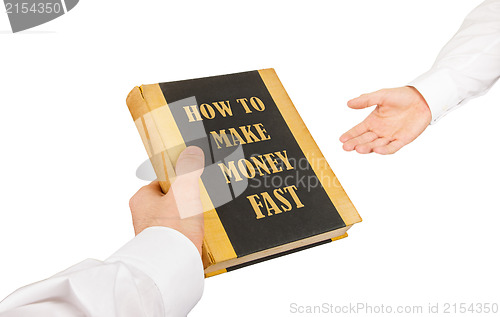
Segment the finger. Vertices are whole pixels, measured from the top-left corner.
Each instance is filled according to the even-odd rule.
[[[376,147],[372,150],[376,153],[384,155],[391,154],[393,154],[402,148],[406,144],[400,140],[395,140],[384,146]]]
[[[382,103],[385,92],[384,90],[380,90],[375,92],[364,94],[356,98],[349,100],[347,104],[350,108],[357,109],[361,109]]]
[[[359,136],[351,139],[345,142],[343,146],[343,149],[347,151],[351,151],[355,149],[357,145],[358,145],[371,142],[376,139],[378,138],[377,134],[373,132],[369,131],[370,132],[366,132]]]
[[[137,193],[138,194],[144,195],[148,195],[163,196],[159,182],[156,180],[149,184],[142,187],[141,187]]]
[[[177,178],[182,176],[189,177],[196,180],[200,177],[203,171],[205,162],[203,150],[201,148],[194,146],[189,146],[181,153],[176,163],[176,172]]]
[[[134,210],[136,206],[142,204],[145,200],[152,201],[156,198],[160,198],[164,196],[162,192],[158,181],[154,181],[149,184],[142,187],[130,198],[129,203],[131,210]]]
[[[173,195],[181,218],[185,218],[200,214],[201,214],[203,210],[200,198],[199,180],[203,171],[205,160],[203,152],[200,148],[194,146],[190,146],[183,151],[179,157],[176,164],[176,171],[177,177],[172,185],[171,192]]]
[[[352,128],[348,131],[346,132],[340,137],[340,141],[343,143],[353,138],[357,137],[366,132],[368,132],[368,128],[365,123],[364,121]]]
[[[358,145],[355,148],[356,151],[361,154],[367,154],[373,152],[374,147],[379,147],[387,145],[390,141],[390,139],[386,138],[377,138],[371,142]]]

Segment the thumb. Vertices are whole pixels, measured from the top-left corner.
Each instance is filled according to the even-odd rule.
[[[202,206],[200,198],[199,183],[200,176],[202,175],[205,163],[204,153],[199,147],[191,146],[185,149],[180,155],[176,164],[176,178],[172,186],[171,191],[173,195],[181,218],[185,218],[203,213]]]
[[[205,161],[203,150],[201,148],[194,146],[189,146],[181,153],[176,163],[176,174],[178,178],[188,178],[193,181],[197,182],[199,178],[203,172]]]
[[[349,108],[357,109],[361,109],[369,107],[375,105],[379,105],[383,103],[383,98],[385,94],[385,90],[380,90],[375,92],[364,94],[356,98],[349,100],[347,104]]]

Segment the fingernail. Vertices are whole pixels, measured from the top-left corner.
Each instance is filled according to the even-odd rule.
[[[196,155],[203,155],[203,150],[200,148],[196,146],[188,146],[184,151],[185,154]]]

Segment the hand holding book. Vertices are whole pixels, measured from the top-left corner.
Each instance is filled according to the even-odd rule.
[[[342,238],[347,236],[347,230],[361,219],[306,127],[273,69],[255,71],[134,87],[127,97],[127,104],[159,181],[154,194],[158,196],[160,186],[168,199],[172,184],[178,183],[179,154],[186,147],[199,146],[205,154],[205,167],[199,186],[205,232],[202,245],[202,257],[206,277],[212,276]],[[193,198],[188,193],[185,198],[177,200],[177,205]],[[192,214],[180,214],[181,219]]]
[[[169,227],[178,231],[187,237],[194,243],[201,255],[201,248],[203,240],[204,229],[203,212],[200,196],[199,187],[199,180],[204,168],[204,153],[199,147],[191,146],[185,149],[180,155],[176,165],[176,178],[167,194],[163,194],[158,181],[154,181],[148,185],[141,188],[130,200],[130,208],[132,213],[134,229],[136,235],[148,227],[159,226]]]

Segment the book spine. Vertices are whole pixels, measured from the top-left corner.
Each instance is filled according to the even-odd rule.
[[[164,141],[161,135],[161,130],[157,123],[158,119],[154,112],[155,105],[151,106],[147,101],[148,99],[142,86],[140,87],[134,87],[127,97],[126,102],[130,112],[138,130],[159,181],[163,192],[167,193],[175,176],[174,168]],[[202,247],[202,257],[204,268],[211,266],[216,262],[213,255],[210,251],[209,243],[204,239]],[[205,213],[206,218],[210,217],[212,213]],[[208,222],[211,223],[210,219]]]
[[[152,112],[147,102],[142,90],[142,87],[134,87],[127,97],[126,102],[136,126],[154,169],[163,192],[167,193],[170,187],[171,183],[175,177],[174,169],[165,147],[163,140],[159,137],[158,128]]]

